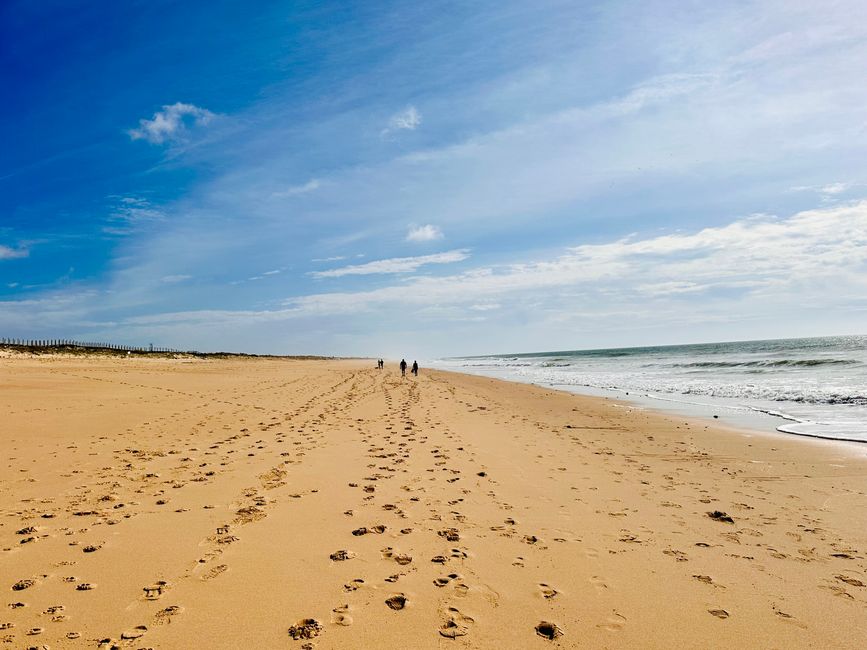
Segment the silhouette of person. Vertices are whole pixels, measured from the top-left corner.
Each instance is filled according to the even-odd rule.
[[[417,377],[419,368],[417,361],[414,361],[412,367],[412,374]]]
[[[400,363],[400,368],[402,376],[405,376],[405,374],[407,366],[407,362],[403,358]]]

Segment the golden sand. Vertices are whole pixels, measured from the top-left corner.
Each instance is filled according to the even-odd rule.
[[[863,648],[867,646],[867,468],[864,447],[731,431],[639,410],[616,402],[463,375],[423,371],[417,379],[351,362],[249,360],[62,359],[0,358],[0,647],[259,648]]]

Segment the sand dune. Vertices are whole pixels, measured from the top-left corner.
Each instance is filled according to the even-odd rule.
[[[103,648],[672,648],[863,648],[867,644],[867,451],[856,445],[733,432],[637,410],[622,404],[476,377],[425,371],[416,379],[353,362],[246,360],[205,361],[13,358],[0,360],[0,571],[0,647]]]

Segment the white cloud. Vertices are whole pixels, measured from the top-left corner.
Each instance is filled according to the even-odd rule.
[[[472,269],[458,275],[416,278],[411,281],[368,291],[315,294],[292,299],[286,303],[300,313],[342,313],[395,304],[436,305],[465,305],[468,309],[481,301],[511,297],[513,309],[525,299],[546,300],[555,311],[567,309],[566,304],[578,304],[590,313],[597,309],[651,304],[658,300],[692,300],[692,294],[702,293],[703,304],[712,304],[716,295],[737,295],[754,302],[750,308],[760,310],[781,305],[816,305],[867,292],[867,201],[833,208],[805,211],[786,219],[754,215],[721,227],[703,229],[693,234],[679,233],[641,239],[627,238],[608,243],[576,246],[554,259]]]
[[[321,182],[317,179],[312,179],[303,184],[295,186],[291,186],[281,191],[274,192],[271,197],[280,198],[291,197],[306,194],[315,191],[321,187]]]
[[[316,272],[311,272],[308,274],[316,278],[339,277],[350,275],[388,274],[414,272],[424,265],[453,263],[465,260],[469,257],[469,249],[460,249],[436,254],[415,257],[395,258],[379,260],[359,265],[352,265],[340,268]]]
[[[29,256],[29,250],[21,247],[16,248],[12,248],[4,245],[0,245],[0,260],[24,258]]]
[[[415,107],[410,105],[403,111],[395,115],[390,119],[389,124],[390,129],[395,130],[414,130],[420,125],[422,120],[421,115]]]
[[[406,241],[417,242],[427,242],[442,239],[444,235],[439,227],[431,224],[427,224],[416,227],[410,227],[410,228],[406,236]]]
[[[211,309],[144,314],[98,323],[93,315],[103,312],[111,294],[69,294],[39,301],[7,301],[0,303],[0,326],[8,331],[37,332],[60,326],[65,331],[98,331],[104,338],[121,331],[124,336],[204,348],[205,339],[218,347],[225,332],[233,332],[240,347],[257,336],[281,331],[282,322],[308,318],[318,329],[309,342],[320,341],[318,350],[333,352],[326,340],[340,346],[346,325],[342,321],[337,333],[328,329],[335,314],[352,314],[356,330],[382,333],[387,344],[398,313],[402,326],[437,338],[442,353],[456,350],[455,332],[443,328],[443,322],[463,322],[460,339],[468,352],[512,348],[543,340],[552,350],[579,340],[586,344],[640,344],[652,335],[664,340],[720,340],[724,337],[802,335],[811,331],[822,334],[856,331],[862,325],[867,291],[867,201],[798,213],[790,217],[750,216],[719,227],[576,246],[547,258],[471,269],[450,275],[410,277],[375,289],[301,295],[284,301],[283,307],[258,311]],[[488,330],[481,319],[495,312],[497,327]],[[381,260],[382,265],[400,266],[400,260]]]
[[[319,263],[345,260],[347,256],[331,256],[333,257],[319,258],[315,258],[310,261],[312,262]]]
[[[153,144],[161,144],[167,141],[173,141],[182,137],[187,131],[186,123],[190,121],[197,126],[207,125],[215,116],[211,111],[191,104],[178,102],[171,105],[164,105],[161,111],[157,111],[150,120],[146,119],[139,120],[139,128],[127,131],[132,140],[143,139]]]
[[[402,111],[393,115],[389,120],[388,126],[382,130],[381,135],[384,136],[396,131],[407,130],[415,130],[422,123],[422,117],[420,112],[412,104]]]
[[[847,191],[859,185],[859,184],[848,182],[835,182],[822,185],[800,185],[791,187],[789,191],[798,192],[802,192],[806,191],[815,192],[827,198],[832,197]]]
[[[204,310],[150,314],[123,319],[121,326],[230,325],[236,327],[345,313],[387,315],[390,309],[439,310],[453,319],[498,308],[504,332],[517,315],[521,331],[553,322],[573,325],[577,319],[592,331],[636,330],[650,326],[679,326],[715,322],[748,321],[766,317],[778,323],[780,318],[817,310],[829,317],[844,310],[857,312],[867,292],[867,201],[804,212],[785,218],[753,215],[720,227],[643,238],[631,237],[605,243],[574,246],[549,259],[475,268],[454,275],[417,277],[372,290],[335,292],[296,296],[285,301],[284,308],[258,311]],[[49,314],[52,322],[75,323],[85,319],[101,295],[83,301],[74,296],[62,302],[6,301],[0,310],[0,324],[17,313],[37,323],[40,313]],[[326,277],[363,273],[410,272],[425,263],[444,263],[467,258],[465,249],[432,256],[386,260],[324,272]]]
[[[850,187],[850,183],[840,182],[836,182],[823,186],[820,191],[824,194],[829,195],[836,195],[846,191]]]

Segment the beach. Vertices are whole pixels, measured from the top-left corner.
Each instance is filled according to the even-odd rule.
[[[273,359],[103,358],[30,355],[0,358],[0,587],[5,595],[0,612],[0,648],[247,648],[862,648],[867,646],[867,445],[723,428],[710,422],[657,413],[612,399],[581,396],[525,384],[423,368],[419,376],[402,378],[394,362],[377,371],[374,362]]]

